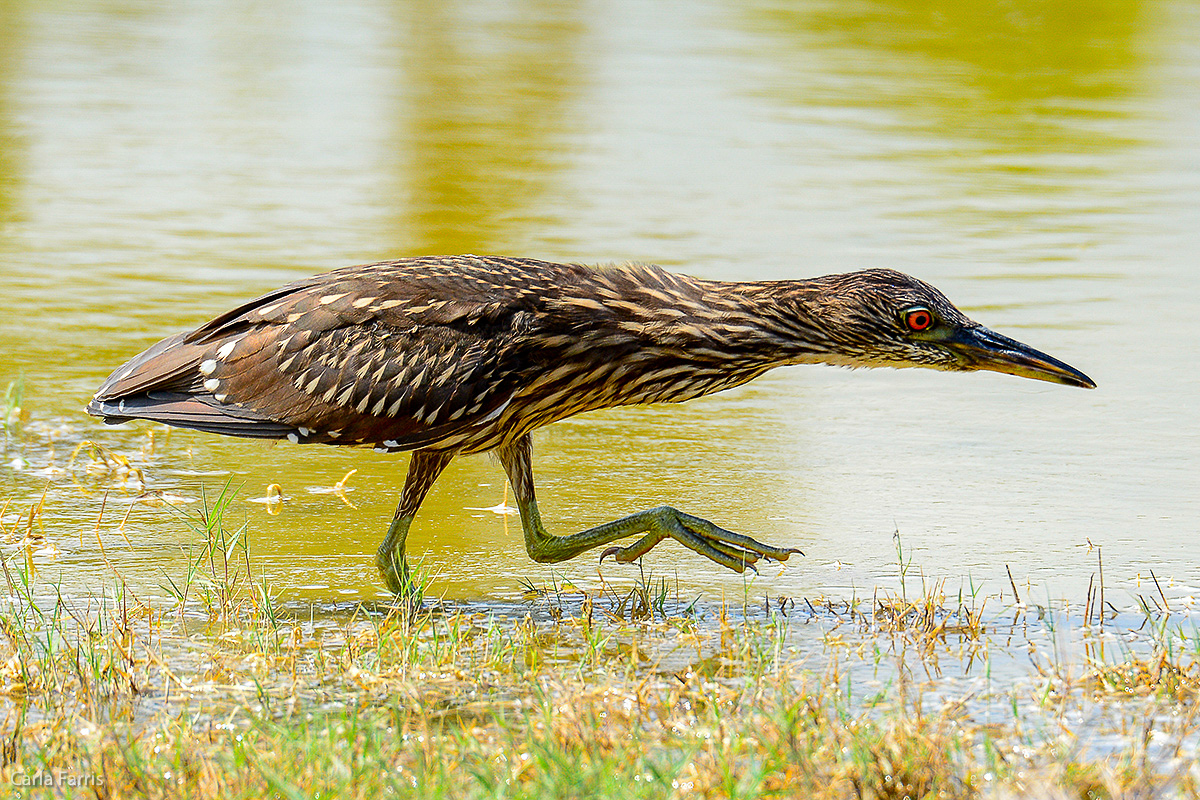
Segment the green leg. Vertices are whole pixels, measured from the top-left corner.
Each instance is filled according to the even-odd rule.
[[[765,545],[749,537],[723,529],[706,520],[682,513],[671,507],[663,506],[634,514],[569,536],[550,535],[543,526],[535,497],[531,465],[531,442],[527,434],[511,445],[499,448],[498,453],[512,486],[522,521],[527,552],[533,560],[544,563],[565,561],[583,552],[631,536],[643,534],[641,539],[628,547],[610,547],[602,553],[601,560],[612,555],[620,562],[627,563],[639,558],[664,539],[671,538],[719,564],[740,573],[763,558],[782,561],[800,550]]]
[[[454,456],[454,452],[423,450],[417,450],[411,457],[401,499],[387,534],[376,555],[376,564],[388,589],[398,595],[406,596],[413,593],[404,551],[407,534],[419,507],[432,485]]]

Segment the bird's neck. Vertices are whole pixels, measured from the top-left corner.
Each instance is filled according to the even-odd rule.
[[[828,291],[821,279],[805,280],[749,282],[700,282],[701,293],[688,316],[676,328],[691,339],[689,350],[701,356],[723,361],[730,366],[760,371],[778,366],[810,363],[851,364],[853,359],[828,332],[823,323]]]

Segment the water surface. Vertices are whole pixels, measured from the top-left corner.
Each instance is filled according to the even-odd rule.
[[[354,600],[381,594],[370,559],[396,501],[406,457],[161,432],[143,467],[146,486],[65,467],[72,448],[86,438],[128,455],[147,444],[149,425],[106,428],[81,413],[88,396],[113,368],[153,342],[289,280],[348,264],[423,253],[487,252],[586,262],[644,260],[712,279],[779,279],[887,265],[934,282],[974,318],[1073,363],[1100,383],[1092,392],[1001,376],[798,368],[776,371],[745,387],[680,406],[617,410],[568,419],[535,436],[537,488],[549,526],[565,533],[664,502],[808,555],[746,581],[674,545],[656,548],[645,565],[700,594],[849,595],[896,583],[896,530],[918,569],[952,584],[1007,589],[1006,571],[1053,594],[1082,600],[1102,546],[1106,579],[1126,597],[1152,569],[1183,597],[1200,587],[1200,434],[1200,324],[1196,312],[1200,220],[1200,9],[1188,2],[1059,4],[1020,0],[1005,5],[887,0],[670,4],[541,2],[36,3],[0,3],[0,387],[23,375],[29,421],[6,440],[0,480],[9,516],[47,492],[40,566],[77,590],[110,583],[112,564],[147,593],[182,568],[191,532],[166,508],[131,501],[143,488],[194,501],[232,479],[242,489],[229,514],[248,525],[257,567],[289,598]],[[560,573],[592,587],[599,581],[593,556],[551,569],[526,558],[517,518],[494,511],[506,498],[501,468],[487,456],[457,460],[428,498],[409,543],[450,598],[504,597]],[[273,482],[290,498],[277,516],[255,502]],[[346,500],[324,492],[354,468]],[[626,581],[636,568],[605,566],[604,579]],[[105,501],[102,554],[92,530]],[[126,510],[128,545],[114,530]]]

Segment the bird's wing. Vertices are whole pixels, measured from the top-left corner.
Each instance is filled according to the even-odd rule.
[[[530,326],[538,293],[533,289],[486,280],[462,270],[407,270],[398,281],[394,265],[380,265],[379,269],[335,272],[287,286],[228,312],[192,332],[164,340],[117,370],[97,393],[88,411],[118,421],[134,417],[156,419],[171,424],[240,436],[295,436],[313,441],[384,443],[396,450],[435,444],[447,435],[494,419],[511,397],[521,364],[502,357],[512,334]]]

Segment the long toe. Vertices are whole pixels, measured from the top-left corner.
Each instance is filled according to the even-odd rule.
[[[780,548],[762,543],[748,536],[724,529],[702,518],[680,513],[679,521],[687,529],[708,540],[711,544],[729,548],[734,552],[744,551],[755,556],[748,563],[755,563],[761,556],[776,561],[786,561],[791,554],[803,554],[800,550],[793,548]]]
[[[683,545],[719,564],[739,573],[743,572],[748,567],[757,572],[754,564],[760,556],[751,552],[727,545],[718,540],[696,533],[681,526],[682,530],[675,538]]]
[[[779,548],[764,544],[750,537],[724,529],[705,519],[686,514],[668,507],[662,507],[654,511],[655,518],[650,532],[631,545],[609,547],[600,554],[601,563],[610,556],[621,563],[629,563],[639,558],[664,539],[671,538],[688,548],[733,571],[741,573],[748,568],[757,572],[756,563],[764,558],[783,562],[791,555],[801,551],[791,548]]]
[[[759,557],[755,554],[721,545],[694,533],[680,526],[679,530],[671,533],[670,537],[692,550],[723,566],[740,573],[748,566],[754,570],[754,563]],[[629,563],[638,559],[666,536],[659,534],[650,534],[633,544],[625,547],[613,546],[601,552],[600,563],[610,556],[620,563]]]
[[[757,571],[756,564],[762,557],[759,553],[736,546],[730,545],[722,541],[705,539],[706,543],[714,550],[724,555],[735,562],[739,562],[745,566]]]

